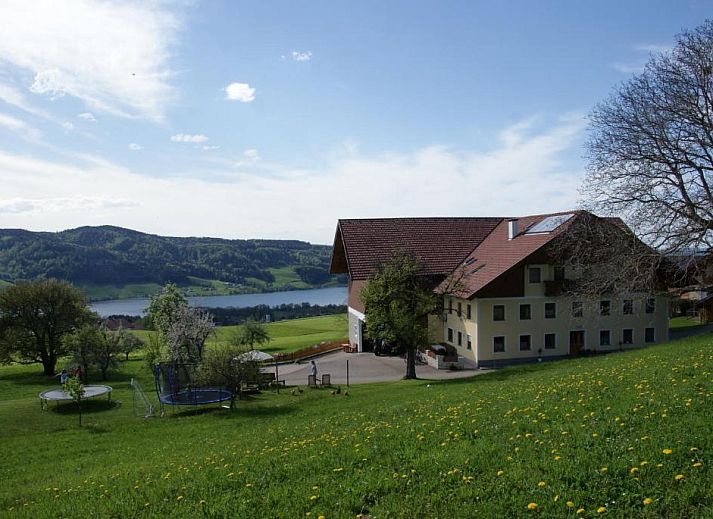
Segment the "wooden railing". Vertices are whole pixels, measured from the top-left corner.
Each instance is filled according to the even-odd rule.
[[[274,361],[269,362],[278,362],[295,361],[318,354],[342,349],[342,344],[348,341],[347,339],[343,339],[343,340],[331,342],[327,342],[315,345],[292,352],[288,353],[279,353],[274,355]]]

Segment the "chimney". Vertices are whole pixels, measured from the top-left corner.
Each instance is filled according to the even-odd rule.
[[[515,238],[517,236],[518,232],[518,220],[516,219],[510,219],[508,222],[508,239],[511,240]]]

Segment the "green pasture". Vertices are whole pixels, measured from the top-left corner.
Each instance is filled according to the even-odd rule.
[[[325,342],[332,342],[346,340],[347,336],[347,315],[329,315],[323,316],[286,320],[266,324],[265,326],[272,339],[268,344],[260,347],[261,350],[272,354],[290,352]],[[241,326],[231,326],[217,327],[215,336],[209,339],[208,344],[229,342],[231,336],[237,332]],[[154,332],[142,330],[131,331],[143,340],[147,340],[148,336]]]
[[[213,405],[203,410],[183,409],[150,419],[133,417],[128,381],[133,375],[149,389],[152,381],[138,354],[109,380],[121,405],[110,407],[100,401],[89,406],[81,429],[72,403],[41,411],[36,394],[51,384],[36,366],[0,366],[0,439],[4,449],[0,462],[0,515],[11,517],[148,517],[335,518],[608,517],[713,517],[713,474],[710,469],[713,450],[713,337],[705,335],[635,351],[504,369],[470,379],[444,382],[404,381],[351,387],[334,396],[330,390],[268,391],[239,403],[234,412]]]
[[[672,330],[678,330],[686,328],[690,328],[702,326],[702,324],[698,318],[696,317],[679,316],[669,319],[669,328]]]

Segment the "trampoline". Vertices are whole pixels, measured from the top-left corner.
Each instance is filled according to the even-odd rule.
[[[233,399],[233,392],[221,387],[208,387],[199,385],[196,381],[196,366],[192,364],[182,364],[174,362],[156,364],[154,371],[155,385],[158,398],[161,405],[191,405],[196,406],[223,402]]]
[[[39,397],[42,409],[47,409],[49,401],[56,401],[58,406],[60,401],[72,401],[73,397],[68,393],[67,393],[61,388],[43,391],[39,395]],[[107,394],[109,402],[111,402],[112,387],[104,385],[88,385],[84,387],[84,393],[82,397],[83,400],[100,396]]]

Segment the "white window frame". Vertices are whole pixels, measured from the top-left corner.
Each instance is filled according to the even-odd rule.
[[[621,340],[621,344],[624,345],[633,345],[635,342],[634,328],[622,328]],[[624,342],[624,332],[628,330],[632,331],[631,332],[631,342],[629,343]]]
[[[607,317],[612,315],[612,302],[609,298],[609,300],[605,299],[603,299],[599,301],[599,315],[603,317]],[[606,314],[602,313],[602,303],[606,303],[604,302],[609,302],[608,313]]]
[[[495,354],[506,353],[507,349],[507,339],[505,335],[497,335],[492,337],[492,346],[493,354]],[[495,339],[501,337],[502,337],[503,341],[503,350],[501,351],[496,351],[495,348]]]
[[[534,306],[530,303],[520,303],[518,309],[518,315],[519,321],[531,321],[532,319],[532,306]],[[530,315],[529,319],[524,319],[523,320],[521,311],[523,306],[529,306],[530,310],[529,315]]]
[[[556,319],[558,314],[557,302],[546,301],[543,306],[543,319],[551,320],[552,319]],[[555,313],[554,317],[547,317],[547,311],[546,309],[548,304],[550,304],[554,305],[555,309]]]
[[[610,329],[600,329],[599,332],[599,337],[598,342],[600,347],[603,346],[612,346],[612,330]],[[609,334],[609,343],[608,345],[602,344],[601,337],[601,333],[603,332],[608,332]]]
[[[555,332],[545,332],[543,335],[543,351],[550,351],[558,349],[558,334]],[[547,348],[546,345],[546,335],[550,335],[554,336],[554,347],[552,348]]]
[[[492,312],[491,317],[493,322],[506,322],[507,318],[507,314],[506,305],[504,304],[493,304],[492,307]],[[499,307],[497,306],[502,306],[503,308],[503,319],[501,320],[496,320],[495,317],[495,307]]]
[[[470,334],[466,334],[466,349],[468,350],[472,350],[472,337]]]
[[[531,352],[533,351],[533,347],[532,334],[519,334],[518,337],[518,351],[523,352]],[[523,337],[529,337],[529,349],[522,349],[521,344],[521,338]]]

